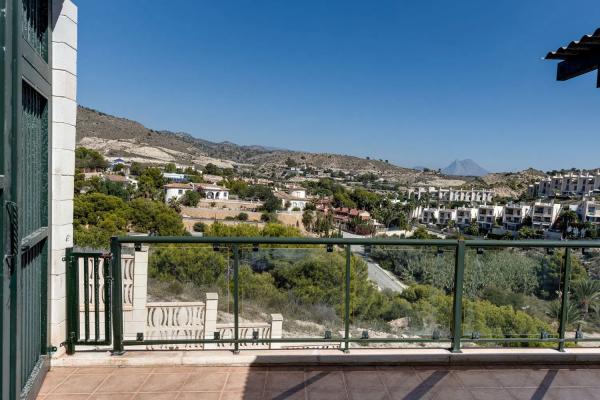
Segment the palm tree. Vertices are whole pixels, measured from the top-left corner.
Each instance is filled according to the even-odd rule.
[[[574,302],[567,302],[566,316],[567,314],[566,322],[567,326],[572,326],[582,322],[582,317],[580,312],[577,306]],[[561,303],[560,299],[552,301],[548,304],[548,308],[547,312],[552,319],[559,321],[561,317]]]
[[[590,309],[598,311],[600,304],[600,281],[588,279],[580,280],[573,283],[572,290],[573,296],[582,313],[583,320],[585,319],[589,313]]]

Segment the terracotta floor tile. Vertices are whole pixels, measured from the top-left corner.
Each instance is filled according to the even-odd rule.
[[[51,371],[47,373],[47,374],[40,390],[40,394],[45,394],[50,393],[54,389],[68,377],[70,373],[57,372]]]
[[[422,382],[419,384],[425,386],[438,387],[463,387],[462,382],[458,380],[451,370],[439,369],[441,370],[416,370]]]
[[[304,372],[300,371],[289,371],[285,372],[281,371],[269,371],[266,378],[266,385],[265,387],[267,391],[277,391],[281,389],[288,390],[293,388],[303,390],[305,378],[304,377]]]
[[[189,375],[185,373],[180,374],[170,373],[161,373],[159,374],[151,374],[149,378],[144,382],[140,388],[140,392],[166,392],[179,391],[186,381]]]
[[[505,400],[512,399],[512,396],[508,390],[503,388],[476,388],[474,389],[470,389],[470,392],[474,400]]]
[[[189,374],[189,375],[185,383],[180,390],[185,391],[219,391],[223,390],[226,381],[229,373],[213,372],[208,372],[206,373],[199,373]]]
[[[219,400],[220,398],[221,392],[181,392],[177,400]]]
[[[345,391],[332,392],[328,391],[310,391],[306,393],[309,400],[349,400],[345,392]]]
[[[349,391],[358,391],[362,392],[369,391],[380,391],[386,389],[380,378],[378,371],[373,370],[371,371],[348,371],[344,372],[345,377],[345,381]]]
[[[78,375],[72,374],[62,383],[54,389],[52,393],[71,394],[84,393],[91,394],[109,375],[101,374],[90,374]]]
[[[474,400],[471,394],[468,390],[463,388],[449,387],[442,390],[438,391],[433,395],[433,399],[438,400]]]
[[[264,390],[266,379],[266,372],[249,372],[237,373],[234,372],[230,373],[225,386],[225,391],[231,391],[238,392],[240,391],[257,392],[257,391],[262,392]]]
[[[171,373],[171,374],[175,373],[179,374],[196,372],[194,371],[198,368],[197,367],[189,366],[166,366],[164,367],[155,367],[152,372],[153,373]]]
[[[150,375],[148,374],[126,374],[116,373],[109,376],[100,386],[95,393],[105,393],[110,392],[114,393],[125,392],[137,392]]]
[[[261,392],[235,391],[237,392],[223,392],[220,400],[262,400],[263,393]]]
[[[343,372],[339,371],[312,371],[306,373],[305,377],[306,381],[306,387],[309,392],[313,391],[326,392],[345,392],[346,389],[344,381]]]
[[[591,386],[598,386],[597,378],[589,370],[585,369],[559,369],[551,384],[552,387],[560,387]]]
[[[401,369],[399,370],[383,370],[379,371],[379,375],[384,384],[389,388],[401,388],[414,387],[420,384],[422,381],[420,377],[415,370],[411,369]]]
[[[299,391],[266,391],[261,399],[270,400],[305,400],[306,396],[304,389]]]
[[[80,367],[82,368],[77,368],[74,372],[74,374],[110,374],[114,372],[117,368],[115,367]]]
[[[95,393],[88,399],[91,400],[131,400],[135,394],[133,393]]]
[[[135,395],[134,396],[132,400],[176,400],[179,394],[179,392],[166,392],[162,393],[139,393]]]
[[[433,399],[437,392],[432,387],[422,386],[416,386],[414,387],[398,387],[389,389],[390,394],[393,400],[426,400]]]
[[[485,370],[459,370],[457,371],[453,371],[453,373],[464,386],[470,388],[498,388],[502,387],[502,383],[496,378],[493,371]]]
[[[47,395],[44,400],[87,400],[90,396],[86,394],[50,394],[52,395]]]
[[[349,399],[354,400],[390,400],[391,398],[387,391],[384,389],[372,389],[368,391],[359,391],[349,390]]]

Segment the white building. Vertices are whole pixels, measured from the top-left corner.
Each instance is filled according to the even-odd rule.
[[[470,225],[477,217],[478,209],[469,207],[458,207],[457,210],[457,215],[456,217],[457,225],[462,227]]]
[[[192,190],[196,190],[194,184],[190,183],[171,183],[163,186],[165,190],[165,203],[168,203],[171,199],[180,200],[188,191]]]
[[[436,208],[424,208],[421,215],[421,223],[428,224],[437,224],[439,220],[439,212],[440,210]]]
[[[199,184],[199,188],[205,195],[207,199],[218,200],[229,200],[229,189],[220,186],[207,184]]]
[[[504,229],[511,231],[517,231],[522,225],[525,217],[529,216],[531,210],[531,206],[519,204],[509,203],[504,206],[502,218],[503,225]]]
[[[590,222],[597,225],[600,225],[600,203],[590,200],[583,200],[579,205],[577,212],[582,221],[586,222]]]
[[[407,193],[409,198],[412,197],[418,199],[420,199],[428,195],[431,201],[444,202],[456,202],[479,203],[491,202],[495,194],[493,190],[483,189],[473,189],[469,190],[448,188],[430,187],[414,187],[408,189]]]
[[[452,222],[456,222],[457,218],[457,210],[455,209],[440,209],[439,212],[438,224],[447,226],[448,225]]]
[[[488,230],[491,230],[494,226],[496,222],[496,219],[502,216],[503,207],[494,205],[480,205],[477,210],[477,222],[480,228]]]
[[[528,194],[533,197],[577,196],[587,196],[596,192],[600,193],[600,170],[592,173],[585,172],[575,173],[571,173],[564,175],[556,175],[542,179],[542,180],[533,184],[528,187]]]
[[[546,230],[550,228],[554,223],[560,214],[561,206],[560,204],[537,202],[536,201],[532,207],[531,215],[532,219],[532,227],[537,230]]]
[[[306,194],[306,191],[303,187],[294,186],[287,189],[287,192],[275,192],[275,196],[280,199],[282,204],[282,208],[288,211],[299,210],[304,210],[308,201]]]

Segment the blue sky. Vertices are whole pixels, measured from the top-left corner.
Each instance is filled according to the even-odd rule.
[[[79,0],[78,100],[83,105],[138,121],[151,128],[181,131],[210,140],[263,145],[318,152],[332,152],[386,159],[403,166],[443,167],[455,159],[472,158],[488,170],[547,169],[567,167],[590,168],[600,166],[600,96],[593,73],[567,82],[555,82],[555,62],[540,60],[547,52],[600,27],[600,3],[596,0],[565,0],[357,1],[283,1]]]

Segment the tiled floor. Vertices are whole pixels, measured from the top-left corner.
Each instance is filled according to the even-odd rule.
[[[554,399],[558,400],[581,399],[600,399],[600,367],[585,367],[533,366],[476,368],[390,367],[273,367],[269,368],[249,367],[180,367],[71,368],[55,368],[47,374],[39,399],[44,400],[135,400],[217,400],[266,399],[343,400],[458,399],[462,400],[513,399]]]

